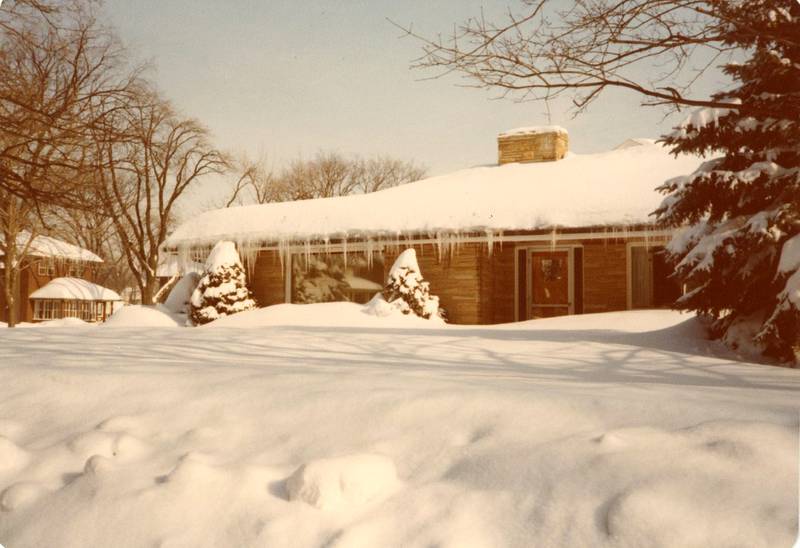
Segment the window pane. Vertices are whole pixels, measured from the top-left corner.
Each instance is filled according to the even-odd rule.
[[[291,302],[296,303],[310,303],[340,301],[347,301],[365,303],[384,287],[384,259],[382,254],[373,253],[371,264],[364,255],[348,255],[346,265],[344,254],[338,253],[327,255],[313,255],[308,258],[304,255],[292,255],[292,287]]]

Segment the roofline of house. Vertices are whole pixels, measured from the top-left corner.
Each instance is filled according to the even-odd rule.
[[[607,240],[637,238],[657,238],[662,239],[672,235],[675,230],[654,225],[640,225],[627,227],[611,226],[537,230],[519,230],[481,233],[475,231],[462,234],[451,232],[441,232],[439,237],[434,237],[429,233],[420,233],[403,237],[374,237],[366,236],[308,242],[297,240],[291,244],[270,243],[266,242],[249,247],[249,251],[310,252],[359,251],[374,245],[386,246],[456,244],[477,243],[496,244],[526,242],[556,242],[568,240]],[[165,252],[176,255],[179,253],[177,248],[168,248]],[[198,248],[210,247],[209,244],[195,246]]]

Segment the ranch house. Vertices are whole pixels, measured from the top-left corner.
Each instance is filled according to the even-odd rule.
[[[165,248],[183,262],[200,261],[217,240],[236,241],[248,271],[250,287],[260,306],[340,300],[365,302],[381,289],[392,262],[401,251],[412,246],[417,252],[422,273],[440,300],[450,322],[461,324],[492,324],[552,316],[668,306],[682,291],[665,265],[663,250],[672,233],[654,224],[652,214],[662,200],[655,188],[670,178],[691,173],[699,164],[698,157],[675,157],[650,139],[630,139],[610,151],[592,154],[570,154],[568,132],[556,126],[517,129],[498,135],[498,164],[475,167],[370,194],[229,208],[203,213],[180,226],[167,241]]]

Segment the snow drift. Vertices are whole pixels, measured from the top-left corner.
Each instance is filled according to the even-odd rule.
[[[336,509],[345,506],[358,506],[374,500],[382,495],[386,495],[394,489],[397,483],[397,475],[395,466],[391,459],[380,455],[361,454],[313,461],[303,465],[295,471],[287,481],[286,487],[289,500],[299,500],[317,508],[325,510]]]
[[[791,546],[797,536],[798,371],[739,362],[716,342],[704,340],[692,318],[666,310],[576,316],[491,327],[448,326],[406,316],[394,327],[348,303],[330,303],[329,326],[303,324],[327,305],[283,305],[228,317],[201,329],[91,328],[18,329],[0,331],[0,511],[0,542],[9,547],[269,546],[275,548],[380,546],[429,547],[646,546],[761,547]]]

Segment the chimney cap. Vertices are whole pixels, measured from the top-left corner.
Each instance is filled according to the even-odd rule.
[[[554,125],[550,125],[548,126],[535,126],[521,127],[505,131],[498,135],[499,138],[507,137],[529,135],[533,135],[553,133],[568,135],[568,133],[566,129],[560,126]]]

